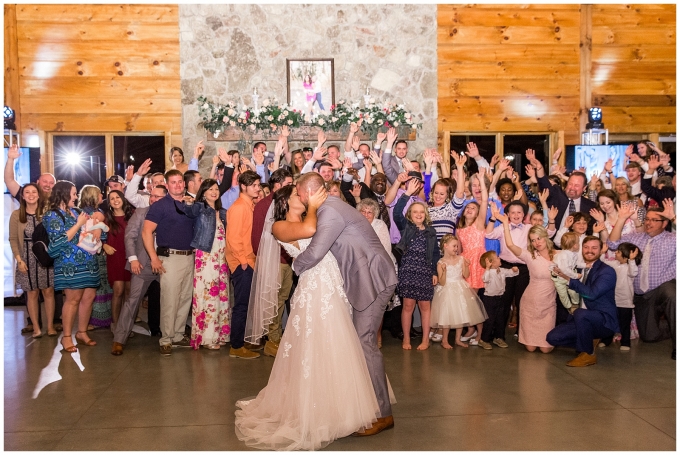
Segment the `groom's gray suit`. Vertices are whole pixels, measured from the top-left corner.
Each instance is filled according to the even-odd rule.
[[[307,249],[295,258],[291,268],[298,274],[312,268],[320,262],[329,250],[337,260],[344,283],[343,287],[349,301],[353,308],[353,322],[361,343],[373,385],[380,408],[381,417],[392,415],[382,355],[377,345],[377,332],[380,326],[384,312],[397,284],[397,278],[392,261],[367,219],[355,209],[337,197],[328,197],[317,211],[317,231]]]

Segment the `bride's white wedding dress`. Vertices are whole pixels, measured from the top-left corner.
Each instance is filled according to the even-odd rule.
[[[343,290],[343,280],[335,258],[329,251],[316,266],[301,274],[290,305],[291,310],[267,386],[254,399],[238,401],[235,424],[237,437],[251,447],[268,450],[316,450],[326,446],[335,440],[372,426],[380,415],[377,401],[366,364],[365,358],[351,318],[351,307]],[[300,249],[286,243],[279,242],[292,257],[299,255],[310,244],[311,238],[298,241]]]

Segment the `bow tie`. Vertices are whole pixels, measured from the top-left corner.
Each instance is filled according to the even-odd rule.
[[[516,225],[511,223],[510,226],[510,230],[519,229],[523,227],[523,223],[521,223]]]

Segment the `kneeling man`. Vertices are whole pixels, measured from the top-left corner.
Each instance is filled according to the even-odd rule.
[[[567,366],[578,367],[589,366],[598,362],[593,348],[598,344],[600,339],[614,335],[619,330],[615,298],[616,274],[613,268],[603,263],[599,258],[602,252],[602,241],[596,236],[586,236],[582,244],[582,253],[586,266],[580,279],[571,279],[556,267],[553,272],[569,281],[569,288],[579,293],[581,297],[579,308],[568,318],[566,322],[556,327],[547,334],[547,342],[554,346],[563,346],[574,347],[579,355],[567,363]]]

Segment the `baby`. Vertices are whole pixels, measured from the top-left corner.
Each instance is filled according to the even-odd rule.
[[[77,246],[93,255],[99,253],[102,248],[102,243],[100,239],[95,239],[92,231],[100,229],[104,232],[108,232],[109,228],[104,222],[104,215],[99,212],[94,212],[92,215],[83,226],[81,230]]]
[[[580,242],[580,237],[578,233],[574,232],[567,232],[562,237],[561,242],[562,250],[556,251],[553,260],[554,265],[550,266],[551,273],[554,267],[558,267],[563,273],[571,278],[580,279],[581,275],[574,271],[579,260]],[[569,289],[567,280],[556,275],[552,274],[552,278],[554,282],[557,292],[564,307],[572,313],[578,308],[580,297],[577,292]]]

